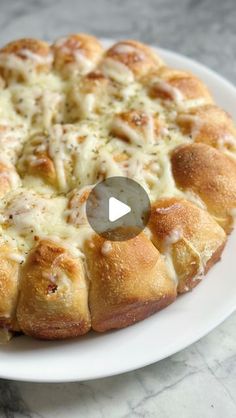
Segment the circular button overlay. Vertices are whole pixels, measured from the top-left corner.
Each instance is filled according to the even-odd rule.
[[[135,181],[125,177],[110,177],[99,183],[93,188],[88,197],[86,204],[86,213],[88,222],[94,231],[106,239],[113,241],[124,241],[132,238],[139,234],[144,229],[148,222],[150,215],[150,201],[147,193],[142,186]]]

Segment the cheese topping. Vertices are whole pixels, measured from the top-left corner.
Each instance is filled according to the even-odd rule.
[[[179,89],[176,88],[169,83],[161,79],[156,77],[153,81],[153,85],[155,90],[155,87],[160,91],[164,93],[166,93],[166,95],[177,103],[177,104],[182,102],[184,98],[182,94]]]
[[[105,56],[98,65],[100,77],[91,78],[92,88],[89,83],[84,86],[84,80],[88,83],[89,77],[83,78],[94,66],[83,51],[78,48],[72,51],[66,47],[66,38],[57,43],[62,53],[60,59],[67,65],[66,57],[68,53],[79,72],[65,78],[60,68],[55,70],[51,65],[54,57],[50,53],[44,57],[25,49],[21,50],[20,55],[0,53],[0,68],[11,70],[10,82],[6,81],[7,87],[1,85],[0,96],[0,150],[2,165],[7,167],[16,166],[16,170],[3,170],[0,176],[9,181],[10,189],[0,203],[0,239],[14,243],[11,258],[21,262],[39,238],[48,238],[67,246],[71,252],[79,257],[83,256],[83,244],[93,233],[87,222],[85,210],[86,194],[96,182],[112,176],[123,176],[131,178],[140,183],[147,192],[152,202],[161,197],[186,197],[201,206],[201,199],[189,192],[184,193],[176,187],[171,171],[170,154],[175,147],[192,141],[201,129],[201,122],[196,117],[185,114],[191,107],[203,105],[204,98],[193,101],[185,101],[180,92],[161,79],[155,80],[159,88],[173,99],[171,104],[157,98],[151,98],[145,86],[135,78],[135,74],[121,60]],[[144,53],[133,46],[120,43],[115,49],[115,54],[138,56],[142,66],[146,57]],[[146,123],[136,125],[119,117],[120,113],[129,113],[146,114]],[[192,124],[192,137],[183,133],[179,125],[180,118],[184,122]],[[235,143],[234,138],[226,137],[221,140],[226,143]],[[40,65],[46,65],[48,71],[34,71]],[[110,247],[109,243],[105,243],[102,252],[108,254]],[[168,238],[171,242],[176,239],[176,234]],[[156,130],[156,121],[161,122]]]
[[[103,63],[101,67],[102,72],[108,77],[109,77],[115,81],[120,83],[123,84],[128,84],[133,82],[134,80],[134,76],[131,70],[124,64],[123,63],[111,58],[106,58]]]

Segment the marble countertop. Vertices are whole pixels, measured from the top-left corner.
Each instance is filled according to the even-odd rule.
[[[69,418],[88,417],[147,417],[170,418],[178,416],[195,418],[204,417],[236,417],[236,313],[219,327],[197,343],[177,354],[158,363],[128,374],[100,380],[81,383],[61,384],[35,384],[12,382],[0,380],[0,417],[12,418],[29,417]],[[232,81],[236,83],[235,51],[236,37],[235,25],[236,17],[236,0],[96,0],[20,0],[16,1],[0,0],[0,44],[24,36],[31,36],[52,39],[69,32],[83,31],[92,33],[100,37],[127,38],[135,38],[173,50],[194,58],[214,69]]]

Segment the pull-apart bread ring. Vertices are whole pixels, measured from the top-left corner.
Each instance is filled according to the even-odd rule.
[[[232,228],[234,213],[236,206],[236,162],[232,159],[215,149],[205,144],[189,144],[177,148],[173,153],[171,158],[173,175],[178,186],[184,190],[191,190],[199,196],[205,204],[209,212],[224,229],[226,232],[230,232]]]
[[[72,86],[71,91],[69,96],[70,100],[72,119],[77,120],[82,118],[90,117],[91,113],[98,115],[106,113],[106,110],[109,109],[110,105],[115,99],[120,98],[121,94],[120,90],[111,79],[110,79],[103,73],[99,70],[94,70],[85,75],[81,79],[77,84]]]
[[[105,49],[98,39],[88,34],[76,33],[60,38],[51,44],[35,39],[19,39],[0,48],[0,342],[9,340],[14,333],[21,333],[41,339],[61,339],[77,337],[93,330],[99,332],[122,328],[144,319],[175,301],[177,294],[187,292],[199,283],[213,264],[219,260],[226,241],[226,234],[231,231],[236,210],[236,129],[230,116],[216,105],[206,85],[192,73],[168,67],[151,47],[134,40],[122,40]],[[142,233],[123,242],[124,231],[117,229],[109,240],[96,235],[88,221],[86,203],[95,185],[113,176],[131,178],[144,188],[150,198],[151,214],[148,224]],[[131,202],[142,197],[131,195]]]
[[[205,210],[201,209],[194,204],[186,200],[174,198],[163,199],[163,198],[154,203],[152,207],[150,221],[150,228],[152,232],[152,239],[159,251],[167,257],[167,262],[171,263],[170,267],[178,283],[178,292],[181,293],[188,291],[197,285],[204,275],[215,262],[219,260],[226,241],[226,235],[224,231]]]
[[[176,297],[176,285],[169,275],[165,264],[160,254],[147,237],[142,232],[137,236],[127,241],[117,242],[108,241],[98,236],[95,236],[87,242],[85,251],[87,258],[87,266],[90,283],[89,304],[91,313],[92,327],[95,331],[103,332],[111,329],[122,328],[141,320],[147,317],[168,305],[174,301]]]
[[[76,259],[64,248],[48,240],[42,240],[30,254],[22,270],[21,274],[20,291],[17,309],[17,318],[21,329],[25,334],[44,339],[53,339],[75,337],[87,333],[90,328],[90,316],[88,308],[88,290],[83,266],[80,260]]]

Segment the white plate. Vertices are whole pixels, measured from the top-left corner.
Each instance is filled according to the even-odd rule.
[[[8,345],[0,346],[0,377],[4,378],[28,381],[58,382],[87,380],[110,376],[133,370],[152,363],[171,355],[193,343],[205,335],[220,323],[236,309],[236,266],[235,259],[236,231],[230,238],[222,257],[222,261],[215,265],[206,278],[194,291],[178,298],[176,302],[164,310],[143,321],[128,328],[102,335],[91,333],[84,337],[64,342],[49,342],[37,341],[23,336],[12,340]],[[215,73],[203,66],[191,60],[177,54],[161,49],[156,50],[170,66],[182,69],[190,70],[200,77],[208,85],[218,104],[231,113],[236,121],[236,90],[231,84]]]

